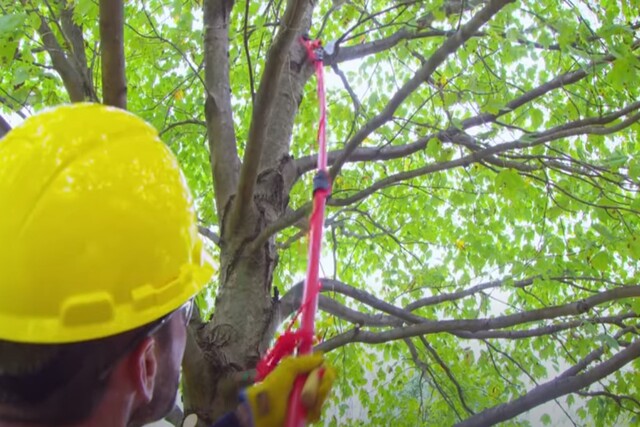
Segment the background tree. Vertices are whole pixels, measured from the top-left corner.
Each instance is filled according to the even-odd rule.
[[[155,0],[120,2],[113,0],[0,0],[0,69],[1,137],[9,128],[9,123],[44,107],[70,101],[102,101],[127,108],[153,123],[180,159],[196,196],[201,229],[219,260],[219,276],[198,300],[202,315],[192,320],[184,368],[184,409],[209,422],[229,408],[278,327],[299,306],[305,262],[305,223],[309,210],[317,106],[311,65],[298,38],[305,33],[336,46],[325,58],[330,71],[329,111],[330,163],[334,183],[326,224],[325,276],[319,327],[323,348],[342,373],[331,425],[359,419],[370,425],[460,425],[485,425],[505,420],[517,426],[528,422],[515,416],[553,399],[555,406],[544,407],[575,424],[605,425],[637,423],[640,410],[639,272],[640,166],[637,143],[640,129],[638,9],[633,1],[383,0],[310,1]],[[276,285],[284,296],[273,298]],[[549,413],[539,419],[550,424]]]

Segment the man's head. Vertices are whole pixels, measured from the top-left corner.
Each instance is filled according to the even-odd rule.
[[[134,355],[132,364],[135,368],[128,371],[129,376],[133,371],[134,385],[140,391],[146,390],[146,394],[139,393],[149,401],[145,401],[134,410],[129,421],[129,426],[134,427],[141,426],[157,419],[168,412],[173,408],[179,384],[179,369],[186,342],[186,327],[191,316],[191,312],[193,308],[192,301],[188,303],[176,312],[169,316],[166,325],[162,325],[156,334],[158,342],[158,352],[163,356],[158,359],[156,376],[151,376],[145,366],[152,364],[153,352],[145,355],[145,351],[152,350],[149,340],[145,340]],[[148,383],[153,378],[154,384]]]
[[[128,419],[121,421],[136,426],[157,417],[173,406],[186,334],[184,305],[210,279],[212,270],[206,261],[198,235],[191,198],[175,158],[158,138],[155,129],[127,112],[99,105],[79,104],[59,108],[31,117],[0,141],[0,243],[0,420],[32,420],[47,425],[92,417],[106,404],[118,406]]]

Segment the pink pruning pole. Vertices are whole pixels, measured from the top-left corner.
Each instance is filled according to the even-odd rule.
[[[279,337],[274,346],[258,363],[256,380],[261,381],[272,371],[283,357],[293,354],[297,349],[297,355],[312,353],[315,334],[315,319],[318,303],[318,297],[321,285],[319,278],[319,267],[326,200],[331,192],[331,184],[327,166],[326,121],[326,107],[323,66],[323,55],[324,51],[319,40],[312,41],[303,36],[302,41],[306,49],[308,58],[313,62],[317,78],[317,88],[320,107],[320,117],[317,137],[319,148],[316,174],[313,180],[313,206],[310,218],[310,225],[307,272],[302,302],[300,307],[284,334]],[[296,381],[289,402],[286,427],[301,427],[305,426],[306,410],[301,402],[301,394],[306,378],[300,376]],[[301,319],[300,328],[296,331],[291,330],[299,315]]]
[[[298,354],[307,354],[312,352],[315,332],[315,320],[321,284],[319,280],[319,267],[326,200],[331,191],[330,178],[327,169],[326,122],[326,107],[322,51],[322,46],[319,40],[311,41],[305,38],[303,41],[307,51],[308,58],[313,61],[317,78],[317,89],[320,108],[320,117],[318,129],[318,151],[317,172],[314,178],[313,201],[312,213],[310,219],[310,237],[309,241],[307,274],[301,308],[301,324],[300,331],[303,338],[298,348]],[[305,425],[305,410],[301,403],[300,398],[305,378],[298,378],[296,382],[290,398],[286,427],[300,427]]]

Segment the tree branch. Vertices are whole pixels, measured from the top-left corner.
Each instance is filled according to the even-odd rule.
[[[220,245],[220,236],[205,226],[199,225],[198,228],[199,233],[207,238],[213,243],[218,246]]]
[[[461,129],[467,129],[476,126],[495,121],[495,119],[516,109],[556,89],[576,83],[591,74],[601,66],[611,62],[617,58],[613,55],[608,55],[583,67],[578,70],[568,72],[559,76],[532,90],[509,102],[500,110],[496,114],[484,113],[462,121]]]
[[[614,400],[620,407],[624,409],[629,409],[622,406],[622,401],[627,400],[640,409],[640,400],[639,400],[632,396],[626,395],[615,395],[615,394],[603,391],[595,391],[593,392],[578,392],[577,394],[584,397],[605,397]],[[640,415],[640,412],[636,410],[635,413]]]
[[[589,353],[578,362],[574,365],[563,372],[558,378],[565,378],[572,377],[578,374],[588,367],[592,363],[596,360],[599,360],[605,352],[606,347],[603,345]],[[633,332],[636,328],[632,326],[620,330],[614,335],[614,339],[618,340],[628,333]]]
[[[255,107],[252,113],[252,118],[242,164],[236,197],[233,203],[233,212],[230,218],[229,232],[234,232],[237,226],[245,221],[247,215],[253,208],[253,195],[260,164],[263,148],[270,117],[278,92],[282,70],[285,64],[290,47],[294,40],[300,33],[300,23],[309,6],[309,1],[289,0],[283,17],[281,26],[275,39],[268,52],[255,100]]]
[[[455,386],[461,403],[467,413],[472,414],[476,413],[468,406],[464,397],[464,393],[462,388],[459,383],[454,376],[450,369],[442,359],[436,351],[428,342],[424,337],[418,337],[423,345],[431,355],[436,362],[443,370],[449,379]]]
[[[467,427],[493,425],[512,418],[543,403],[567,394],[576,392],[613,373],[640,356],[640,340],[637,340],[623,350],[604,362],[599,364],[582,374],[574,376],[557,377],[552,380],[538,386],[519,398],[484,411],[456,425],[458,427]]]
[[[126,109],[126,102],[127,88],[125,72],[124,37],[123,38],[124,24],[124,9],[123,0],[100,0],[100,17],[99,22],[101,46],[101,54],[102,86],[103,102],[107,105],[115,106],[119,108]]]
[[[390,176],[377,182],[371,186],[351,196],[339,199],[330,198],[327,202],[327,206],[345,206],[365,198],[379,190],[395,183],[431,173],[449,169],[461,166],[466,166],[484,159],[498,153],[512,149],[528,147],[534,145],[531,143],[524,143],[517,141],[516,141],[489,147],[484,150],[474,152],[466,156],[447,162],[431,164],[424,167]],[[311,202],[306,204],[282,217],[265,228],[255,240],[253,244],[257,247],[265,242],[275,233],[296,223],[311,212]]]
[[[358,342],[376,344],[421,335],[446,332],[461,331],[475,332],[496,329],[501,329],[532,322],[566,316],[576,316],[587,312],[594,307],[612,301],[640,296],[640,286],[628,286],[605,291],[587,298],[578,301],[560,305],[492,318],[449,320],[423,320],[419,323],[380,332],[365,331],[355,328],[341,334],[319,345],[319,349],[329,351],[349,343]]]
[[[366,314],[356,310],[347,307],[330,298],[320,294],[318,306],[321,310],[354,324],[361,326],[376,327],[384,327],[397,326],[403,322],[392,316]]]
[[[279,231],[284,229],[297,223],[310,214],[312,206],[310,202],[306,204],[294,211],[290,211],[285,215],[284,215],[264,228],[262,232],[256,237],[253,243],[253,247],[261,247],[271,236]]]
[[[484,161],[505,166],[503,161],[493,156],[512,149],[527,148],[562,138],[587,134],[595,134],[604,135],[616,132],[640,121],[640,114],[634,115],[616,125],[608,127],[604,125],[640,108],[640,103],[635,102],[619,110],[600,117],[590,117],[534,134],[524,135],[523,142],[514,141],[483,148],[469,135],[454,127],[420,139],[413,143],[401,146],[377,148],[358,148],[350,158],[350,161],[381,160],[388,160],[407,156],[424,148],[430,139],[435,137],[444,142],[453,142],[472,150],[472,154],[447,162],[427,165],[421,168],[386,177],[354,195],[340,199],[328,199],[327,206],[345,206],[363,199],[381,189],[399,182],[427,174]],[[298,222],[311,211],[311,204],[307,203],[296,210],[290,212],[265,228],[255,241],[263,243],[273,234]],[[315,156],[309,156],[297,160],[297,170],[299,175],[311,169],[315,163]],[[329,153],[329,165],[345,154],[345,150]],[[511,167],[521,168],[511,162]]]
[[[347,206],[361,200],[378,191],[399,182],[404,181],[424,175],[457,167],[463,167],[492,157],[497,154],[515,149],[529,148],[549,142],[568,137],[588,134],[603,135],[612,134],[628,127],[635,123],[640,121],[640,112],[612,126],[604,126],[596,125],[573,129],[560,130],[556,132],[537,137],[526,135],[519,140],[498,144],[474,151],[467,155],[451,161],[429,164],[423,167],[389,176],[381,180],[353,195],[342,198],[332,198],[327,201],[327,206]],[[613,208],[609,206],[599,206],[603,208]],[[629,210],[621,208],[615,208],[621,210]]]
[[[80,102],[91,98],[92,88],[92,84],[86,80],[65,54],[65,52],[52,31],[44,16],[39,15],[40,23],[38,30],[46,51],[51,59],[54,68],[61,78],[68,94],[71,102]]]
[[[328,56],[326,62],[327,65],[334,66],[343,62],[361,58],[388,50],[399,44],[401,41],[424,38],[435,37],[448,37],[456,33],[453,31],[438,30],[422,31],[411,31],[406,28],[402,28],[391,35],[385,38],[351,46],[339,47],[334,55]]]
[[[405,309],[409,311],[413,311],[423,307],[434,305],[448,301],[454,301],[476,293],[483,290],[492,288],[499,287],[505,284],[506,280],[502,279],[483,283],[470,287],[462,291],[441,294],[419,299],[407,305]],[[533,284],[535,277],[525,279],[513,282],[512,287],[517,288],[521,288]],[[554,281],[554,278],[549,279]]]
[[[427,144],[435,135],[429,135],[416,140],[415,142],[399,146],[371,147],[361,147],[354,150],[348,160],[349,162],[366,161],[375,161],[390,160],[408,156],[425,148]],[[317,155],[312,155],[299,158],[296,161],[296,166],[299,176],[314,169],[317,162]],[[327,161],[329,165],[334,164],[337,159],[344,155],[344,150],[336,150],[328,153]]]
[[[599,125],[585,126],[578,128],[563,129],[547,133],[539,137],[533,139],[536,144],[544,143],[567,137],[587,134],[602,135],[608,135],[619,131],[639,121],[640,119],[640,113],[636,113],[617,124],[612,126],[605,126]]]
[[[400,29],[391,35],[385,38],[342,48],[338,48],[335,54],[327,59],[327,65],[333,65],[345,61],[357,59],[385,51],[406,40],[434,37],[448,37],[455,34],[455,30],[440,30],[431,28],[435,18],[433,11],[415,21],[406,23],[405,27]],[[346,30],[344,34],[338,38],[337,45],[346,40],[353,40],[364,33],[349,36],[357,27],[362,26],[370,21],[376,24],[375,17],[390,13],[394,9],[420,2],[413,0],[406,0],[370,14],[363,18],[359,19],[357,24]],[[446,1],[439,8],[441,13],[448,18],[455,14],[461,14],[476,7],[482,1],[476,0],[470,1]],[[379,25],[378,30],[383,29]],[[423,28],[430,28],[428,31]],[[401,14],[406,10],[402,10]]]
[[[414,363],[421,371],[426,372],[430,375],[434,383],[435,388],[439,392],[443,399],[447,404],[455,413],[458,419],[462,419],[462,417],[452,400],[447,394],[437,381],[437,380],[433,372],[430,368],[429,365],[420,359],[417,349],[413,343],[410,339],[405,339],[404,341],[408,348]]]
[[[620,325],[621,321],[631,318],[636,318],[640,316],[633,314],[627,314],[623,315],[610,317],[597,317],[566,322],[559,323],[538,328],[526,330],[509,330],[487,331],[470,332],[466,331],[454,331],[450,334],[466,339],[477,339],[481,340],[488,339],[523,339],[544,336],[570,329],[575,329],[588,323],[599,324],[609,324]]]
[[[185,125],[196,125],[204,127],[206,129],[207,124],[204,121],[192,119],[188,119],[190,120],[185,120],[172,123],[171,124],[167,126],[158,133],[161,138],[163,134],[177,127]]]
[[[73,6],[68,2],[58,0],[59,5],[61,6],[60,19],[61,26],[65,39],[68,44],[72,54],[72,58],[76,60],[77,64],[85,74],[88,70],[88,66],[85,48],[85,42],[82,30],[82,28],[73,21]],[[91,80],[91,77],[87,73],[85,75],[87,79]]]
[[[429,298],[418,301],[416,305],[410,305],[404,310],[389,304],[364,291],[355,288],[337,280],[327,279],[322,279],[322,285],[321,292],[336,292],[352,298],[366,305],[390,314],[388,315],[363,313],[349,308],[330,298],[321,295],[319,305],[322,310],[361,327],[402,327],[404,322],[419,324],[430,321],[420,316],[410,317],[409,307],[414,310],[418,308],[443,302],[456,300],[488,288],[500,286],[505,281],[494,281],[472,287],[472,292],[462,291]],[[527,330],[479,330],[472,332],[463,327],[460,331],[447,328],[451,334],[465,339],[522,339],[553,334],[565,330],[577,328],[587,323],[622,325],[621,321],[639,317],[634,313],[628,313],[617,316],[609,317],[595,317],[559,323]],[[302,290],[303,282],[299,282],[290,289],[280,301],[280,313],[282,318],[286,318],[295,312],[302,302]],[[516,282],[511,286],[519,288],[533,284],[533,279],[528,279]],[[575,278],[585,280],[590,278]],[[561,279],[568,280],[566,277]]]
[[[325,278],[321,280],[322,285],[321,292],[337,292],[361,302],[369,306],[408,322],[413,323],[419,323],[426,320],[422,317],[414,315],[404,309],[399,308],[364,291],[351,286],[337,280]],[[292,313],[301,305],[304,282],[299,282],[292,287],[281,299],[281,313],[284,318]]]
[[[498,114],[483,113],[467,119],[462,122],[462,129],[468,129],[489,122],[493,122],[501,115],[508,113],[545,94],[555,89],[575,83],[591,74],[585,70],[590,70],[613,59],[611,55],[600,61],[592,63],[590,67],[566,73],[559,76],[510,101]],[[460,129],[452,126],[447,129],[421,138],[412,143],[398,146],[389,146],[376,148],[362,147],[355,149],[349,157],[348,162],[390,160],[405,157],[424,149],[429,141],[435,137],[443,141],[451,140],[451,135],[460,134]],[[539,132],[535,135],[540,137],[563,130],[573,129],[590,125],[604,125],[627,114],[640,108],[640,102],[634,102],[618,110],[596,117],[590,117],[561,125],[543,132]],[[315,168],[317,155],[310,155],[296,160],[296,166],[299,176]],[[328,164],[332,165],[339,158],[345,155],[345,150],[338,150],[328,153]]]
[[[244,15],[243,32],[243,43],[245,55],[247,63],[247,67],[249,78],[249,86],[251,97],[252,107],[255,107],[255,93],[254,72],[251,60],[251,56],[250,52],[249,43],[250,34],[248,31],[248,20],[250,15],[249,10],[250,2],[246,0],[245,7]]]
[[[351,154],[364,140],[367,136],[390,120],[396,110],[422,83],[428,79],[437,68],[482,26],[504,7],[515,0],[492,0],[453,35],[446,40],[432,55],[422,67],[416,72],[414,76],[401,87],[391,98],[383,110],[376,116],[364,125],[347,143],[342,153],[335,161],[331,169],[331,176],[335,177]]]
[[[342,198],[330,198],[327,203],[328,206],[347,206],[361,200],[378,191],[399,182],[404,181],[421,176],[458,167],[464,167],[481,161],[490,156],[513,149],[529,147],[535,145],[543,143],[540,142],[523,143],[519,141],[513,141],[488,147],[482,150],[478,150],[460,158],[444,162],[429,164],[423,167],[408,171],[395,174],[382,179],[376,182],[372,185],[352,195]]]
[[[354,105],[354,111],[357,115],[361,107],[361,103],[357,95],[353,90],[350,85],[344,73],[340,69],[337,65],[332,65],[332,69],[338,76],[342,82],[345,89],[348,93],[351,98]],[[315,160],[316,155],[313,160]]]
[[[240,167],[240,162],[237,151],[233,115],[231,104],[231,92],[229,70],[229,20],[233,2],[229,0],[204,0],[204,39],[205,61],[205,80],[206,92],[205,113],[210,154],[214,189],[218,217],[223,224],[225,210],[237,186]]]
[[[75,23],[73,19],[74,9],[75,6],[73,2],[66,2],[62,0],[57,0],[60,10],[60,28],[70,53],[69,58],[70,61],[81,76],[83,80],[88,99],[97,102],[98,99],[93,82],[92,70],[89,68],[85,48],[85,42],[82,27]]]

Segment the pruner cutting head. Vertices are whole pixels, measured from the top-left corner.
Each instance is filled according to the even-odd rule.
[[[313,53],[312,60],[322,61],[325,59],[325,55],[330,57],[335,51],[336,42],[334,39],[326,44],[326,47],[324,47],[322,41],[318,39],[312,41],[307,34],[303,34],[301,38],[306,47],[309,54]]]
[[[330,56],[334,54],[336,46],[336,40],[332,40],[328,42],[327,42],[324,47],[323,49],[326,55]]]
[[[321,41],[317,39],[317,47],[315,48],[315,52],[317,60],[323,61],[326,56],[332,56],[335,51],[336,41],[332,40],[327,43],[324,46]]]

